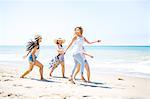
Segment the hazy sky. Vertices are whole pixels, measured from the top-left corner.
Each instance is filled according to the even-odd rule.
[[[36,31],[43,36],[43,41],[42,45],[53,45],[53,39],[59,37],[67,39],[66,45],[70,41],[74,33],[74,28],[77,26],[82,26],[84,29],[84,36],[91,41],[98,39],[102,39],[102,45],[150,45],[150,0],[0,0],[0,45],[24,45],[29,40],[33,38]]]

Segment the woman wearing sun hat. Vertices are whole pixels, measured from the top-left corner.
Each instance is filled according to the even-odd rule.
[[[24,78],[24,76],[25,76],[32,71],[32,70],[34,66],[38,66],[39,67],[40,77],[41,81],[43,78],[43,66],[37,59],[39,53],[40,45],[41,41],[42,43],[42,37],[39,35],[35,35],[34,40],[36,41],[32,41],[32,40],[28,42],[28,45],[26,47],[28,48],[26,50],[28,51],[27,55],[26,55],[22,58],[26,58],[29,54],[29,69],[23,73],[23,76],[22,74],[20,78]]]
[[[54,42],[57,46],[57,55],[51,60],[50,65],[50,76],[52,76],[52,72],[53,72],[56,67],[57,69],[57,66],[61,64],[62,68],[62,76],[65,77],[65,69],[64,56],[64,51],[63,44],[65,43],[65,39],[59,38],[55,39],[54,38]]]

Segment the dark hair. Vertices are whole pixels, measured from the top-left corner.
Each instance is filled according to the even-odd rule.
[[[83,28],[80,26],[76,27],[74,30],[78,29],[76,28],[80,29],[81,34],[83,34]]]
[[[40,45],[39,47],[39,40],[38,42],[39,39],[34,40],[36,41],[31,40],[29,41],[26,47],[26,51],[30,51],[35,47],[37,46],[39,50]]]

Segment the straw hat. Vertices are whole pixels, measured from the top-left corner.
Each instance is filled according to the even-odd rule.
[[[41,38],[43,37],[40,35],[35,35],[34,38],[36,40],[40,39]]]
[[[62,41],[60,42],[65,43],[65,39],[59,38],[53,40],[55,41],[53,42],[57,43],[57,41]]]

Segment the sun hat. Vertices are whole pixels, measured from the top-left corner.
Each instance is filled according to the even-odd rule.
[[[54,39],[54,42],[57,43],[57,41],[62,41],[60,42],[65,43],[65,39],[59,38]]]
[[[42,38],[42,36],[37,34],[37,35],[34,36],[34,39],[37,40],[41,38]]]

